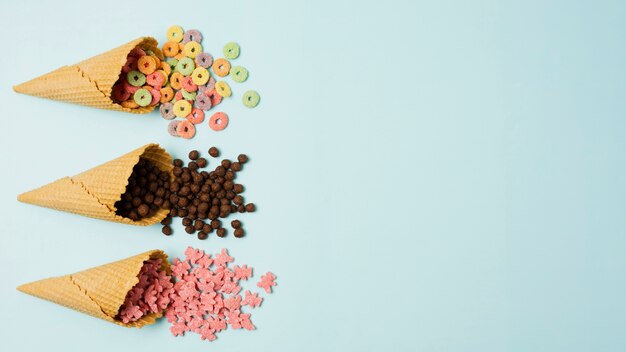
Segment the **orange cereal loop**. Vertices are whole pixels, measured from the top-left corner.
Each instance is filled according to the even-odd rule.
[[[216,75],[220,77],[224,77],[228,75],[231,67],[229,61],[223,58],[220,58],[215,60],[212,66],[213,71]]]
[[[165,73],[168,77],[171,72],[171,67],[168,63],[163,61],[162,63],[161,61],[161,68]]]
[[[185,57],[182,53],[180,53],[176,55],[173,57],[177,60],[180,60]]]
[[[180,52],[180,48],[178,44],[178,43],[173,42],[169,41],[163,45],[163,52],[166,57],[173,57]]]
[[[179,136],[186,139],[190,139],[194,137],[196,130],[195,132],[195,127],[192,123],[187,120],[182,120],[177,126],[176,130]]]
[[[178,43],[179,47],[179,51],[182,52],[184,50],[185,44],[184,44],[181,42]]]
[[[157,66],[156,60],[152,57],[147,55],[146,56],[142,56],[138,61],[138,68],[140,72],[147,75],[152,73],[156,70]]]
[[[139,106],[134,100],[132,97],[130,99],[125,101],[119,104],[122,106],[122,107],[132,109],[138,108]]]
[[[161,96],[160,102],[163,103],[164,103],[168,102],[172,100],[174,96],[174,92],[172,88],[170,86],[166,86],[166,87],[161,88],[160,92]]]
[[[179,72],[174,72],[170,77],[170,85],[172,88],[176,90],[180,90],[182,87],[182,79],[185,77]]]

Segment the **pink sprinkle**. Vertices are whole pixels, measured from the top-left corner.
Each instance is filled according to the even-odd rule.
[[[171,266],[173,274],[176,276],[181,276],[187,274],[189,269],[191,268],[191,266],[186,260],[184,261],[180,261],[176,258],[173,265]]]
[[[240,322],[241,326],[247,330],[254,330],[255,328],[250,319],[250,314],[240,314],[239,319],[240,317]]]
[[[253,308],[260,306],[261,302],[262,302],[263,298],[259,297],[257,293],[252,293],[248,289],[245,293],[245,298],[242,302],[242,305],[247,305]]]
[[[229,280],[225,280],[223,285],[221,289],[224,293],[231,294],[237,294],[241,291],[241,287],[235,282]]]
[[[212,259],[210,254],[205,254],[203,257],[198,260],[198,264],[203,268],[209,268],[213,262],[213,259]]]
[[[240,280],[245,280],[249,279],[252,275],[252,268],[249,268],[246,264],[241,267],[237,265],[234,266],[235,277]]]
[[[240,295],[236,295],[231,298],[228,298],[224,300],[224,307],[228,309],[230,311],[238,311],[241,307],[241,303],[242,299]]]
[[[204,251],[197,249],[195,249],[189,246],[185,251],[186,259],[188,261],[192,264],[198,264],[199,260],[205,255]]]
[[[276,286],[275,280],[276,278],[271,272],[267,272],[266,274],[261,276],[261,280],[257,284],[257,286],[264,289],[267,293],[271,293],[272,291],[272,286]]]
[[[233,257],[229,256],[227,249],[223,248],[219,254],[216,254],[214,260],[214,264],[218,266],[223,266],[230,262],[233,262]]]
[[[170,330],[174,336],[184,335],[185,332],[189,330],[184,322],[174,322],[170,328]]]

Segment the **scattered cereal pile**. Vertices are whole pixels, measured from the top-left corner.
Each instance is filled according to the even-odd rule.
[[[228,59],[236,59],[239,55],[240,49],[239,45],[233,42],[227,44],[224,48],[224,58],[213,59],[212,55],[203,51],[201,33],[197,30],[189,30],[185,32],[181,27],[174,25],[167,30],[167,42],[163,45],[162,50],[167,59],[166,77],[164,88],[169,93],[166,97],[162,94],[160,110],[162,117],[171,121],[168,126],[169,135],[188,139],[193,138],[196,132],[195,126],[205,121],[205,112],[220,104],[223,98],[231,97],[232,92],[230,87],[225,80],[216,81],[215,76],[223,78],[230,75],[233,81],[241,83],[247,80],[249,74],[247,69],[241,66],[232,66]],[[219,132],[228,126],[229,116],[223,112],[216,112],[209,118],[208,123],[211,129]],[[259,103],[260,97],[256,91],[246,91],[241,99],[246,107],[253,108]]]
[[[229,326],[233,329],[255,330],[250,313],[244,313],[244,309],[253,309],[259,306],[263,300],[257,292],[245,291],[245,298],[239,293],[243,290],[240,284],[252,277],[252,268],[246,265],[229,267],[229,263],[233,263],[234,259],[225,248],[213,257],[201,250],[188,247],[185,252],[185,260],[174,259],[172,267],[172,273],[176,282],[170,295],[171,304],[164,315],[171,324],[170,330],[174,336],[183,335],[187,332],[193,332],[201,335],[201,339],[212,341],[217,338],[216,334],[224,330]],[[275,281],[276,277],[268,271],[256,285],[269,294],[276,285]]]
[[[235,182],[236,174],[242,170],[244,164],[248,162],[248,157],[244,154],[240,154],[235,162],[225,158],[213,171],[200,170],[208,166],[207,158],[202,158],[197,150],[192,150],[189,154],[190,161],[185,166],[182,160],[175,158],[173,174],[177,178],[170,184],[168,203],[171,209],[169,216],[161,222],[163,226],[162,232],[166,235],[171,235],[173,232],[171,227],[172,217],[179,217],[188,234],[198,233],[197,238],[205,240],[214,230],[219,237],[226,237],[226,230],[219,218],[225,218],[234,213],[254,212],[256,208],[255,203],[247,203],[241,194],[244,190],[244,186]],[[233,220],[230,225],[234,230],[234,236],[238,238],[243,237],[245,233],[240,220]],[[208,152],[213,157],[219,156],[219,150],[215,147],[211,147]]]

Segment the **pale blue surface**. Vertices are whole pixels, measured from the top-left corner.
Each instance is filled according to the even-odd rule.
[[[0,112],[5,122],[1,142],[3,167],[0,202],[3,218],[0,264],[0,346],[3,350],[68,351],[89,343],[93,351],[151,350],[290,351],[626,351],[626,215],[626,25],[626,3],[622,1],[449,1],[418,4],[414,1],[354,2],[353,6],[332,1],[228,2],[224,5],[180,5],[176,12],[153,1],[131,1],[145,5],[143,14],[121,10],[128,1],[84,2],[20,2],[3,7],[0,38],[5,55],[0,57]],[[14,287],[28,281],[72,272],[157,247],[179,256],[188,244],[215,251],[225,245],[238,260],[277,274],[279,286],[253,316],[257,332],[227,331],[213,344],[202,343],[197,335],[173,339],[165,322],[139,330],[125,329],[17,292]],[[227,157],[246,151],[252,158],[241,177],[248,199],[257,202],[260,211],[242,217],[249,234],[245,239],[194,240],[179,228],[173,237],[161,236],[158,227],[142,228],[104,222],[18,203],[14,198],[20,192],[106,161],[147,142],[159,142],[177,157],[194,147],[220,146]],[[238,62],[252,73],[245,84],[232,83],[236,96],[219,107],[231,114],[231,126],[217,134],[203,126],[193,141],[177,140],[166,135],[166,122],[157,115],[136,116],[81,107],[15,94],[10,86],[66,64],[73,63],[142,35],[152,35],[163,41],[165,28],[174,23],[203,31],[206,49],[218,56],[223,44],[234,39],[243,47]],[[244,109],[238,101],[246,89],[258,89],[263,99],[256,110]]]

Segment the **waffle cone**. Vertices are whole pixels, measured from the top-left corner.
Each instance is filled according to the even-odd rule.
[[[140,327],[153,323],[163,314],[155,313],[145,316],[134,322],[125,323],[115,318],[124,302],[127,294],[139,281],[138,276],[145,260],[161,258],[163,263],[161,268],[169,272],[170,266],[166,254],[159,250],[153,250],[129,258],[89,269],[73,274],[45,279],[22,285],[17,288],[21,292],[53,302],[92,316],[102,319],[127,327]]]
[[[172,171],[171,156],[157,144],[148,144],[122,156],[72,177],[65,177],[36,189],[19,195],[17,199],[22,202],[41,206],[104,220],[142,226],[152,225],[164,219],[170,210],[160,209],[152,216],[136,221],[117,215],[115,205],[125,191],[134,166],[138,163],[140,157],[150,160],[161,170]]]
[[[125,108],[111,100],[112,87],[118,79],[129,52],[136,47],[153,51],[162,58],[157,41],[151,37],[142,37],[116,48],[73,65],[61,67],[53,71],[13,87],[16,92],[35,96],[103,109],[122,111],[141,114],[151,112],[155,106],[140,107],[135,109]]]

